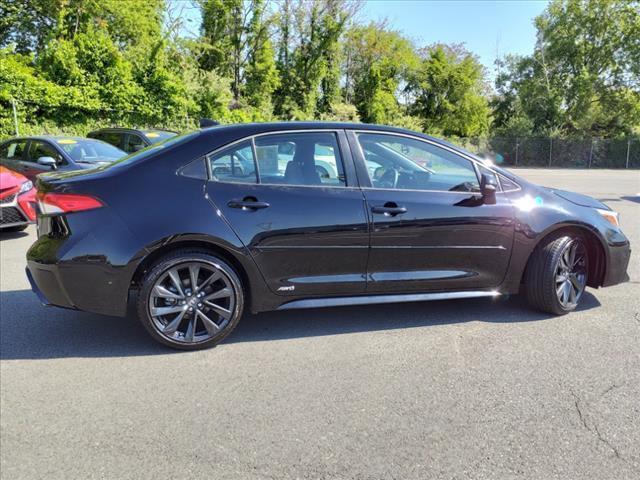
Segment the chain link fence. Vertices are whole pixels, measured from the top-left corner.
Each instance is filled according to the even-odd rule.
[[[507,137],[493,137],[489,138],[466,138],[452,139],[452,143],[456,144],[479,155],[489,157],[495,162],[502,165],[520,167],[583,168],[640,168],[640,138],[612,139],[575,139],[540,137],[512,138]]]
[[[640,136],[620,139],[608,139],[590,138],[582,139],[535,137],[448,138],[451,142],[481,156],[487,157],[500,165],[519,167],[576,168],[619,168],[636,169],[640,168]],[[0,141],[15,135],[68,134],[84,135],[92,129],[110,126],[168,128],[180,131],[188,131],[197,128],[196,122],[186,114],[169,122],[148,118],[134,111],[97,110],[89,112],[73,107],[48,106],[34,102],[0,99]]]

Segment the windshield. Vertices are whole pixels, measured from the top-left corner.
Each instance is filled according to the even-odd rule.
[[[125,156],[125,152],[107,143],[93,139],[62,138],[55,141],[69,156],[74,162],[83,163],[110,162],[117,160]]]
[[[159,130],[143,130],[142,132],[145,136],[152,144],[160,142],[179,135],[175,132]]]

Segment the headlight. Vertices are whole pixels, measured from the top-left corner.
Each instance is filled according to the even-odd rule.
[[[22,184],[18,193],[19,194],[24,193],[32,189],[33,188],[33,184],[32,181],[27,181]]]
[[[606,220],[613,225],[617,227],[621,226],[620,225],[619,220],[619,215],[617,212],[610,210],[596,209],[597,212]]]

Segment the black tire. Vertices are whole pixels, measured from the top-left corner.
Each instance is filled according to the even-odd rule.
[[[164,345],[181,350],[199,350],[213,347],[226,338],[238,324],[243,312],[244,304],[244,291],[240,278],[233,268],[226,261],[207,252],[200,250],[185,249],[175,251],[158,260],[152,268],[145,274],[137,301],[137,316],[145,328],[154,339]],[[224,280],[234,295],[232,314],[225,326],[218,333],[203,341],[179,341],[162,333],[158,324],[158,318],[151,315],[152,302],[156,301],[157,297],[151,297],[157,283],[171,270],[176,268],[183,269],[185,264],[193,264],[197,263],[207,268],[211,267],[220,271]],[[193,324],[198,326],[198,318]],[[202,328],[205,325],[200,320]],[[184,321],[178,320],[179,324]],[[185,317],[188,323],[189,319]]]
[[[530,305],[539,310],[557,315],[564,315],[576,309],[587,283],[588,259],[585,243],[581,236],[573,234],[565,234],[561,236],[552,238],[536,248],[528,263],[525,276],[525,286],[527,299]],[[577,295],[575,303],[569,302],[563,304],[561,300],[558,286],[558,271],[561,267],[561,258],[570,248],[583,248],[584,263],[579,267],[584,276],[582,288]]]

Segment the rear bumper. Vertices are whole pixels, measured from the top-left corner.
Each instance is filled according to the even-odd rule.
[[[56,269],[44,268],[31,262],[28,265],[25,269],[27,277],[33,292],[44,306],[55,306],[63,308],[76,309],[72,302],[67,295],[57,274]]]
[[[27,276],[34,292],[44,304],[113,316],[126,316],[132,267],[121,261],[122,255],[116,255],[118,244],[122,236],[117,224],[109,218],[103,218],[89,212],[78,212],[66,218],[62,216],[40,216],[38,220],[38,238],[27,252]]]
[[[607,287],[625,282],[629,280],[627,269],[630,259],[631,252],[630,245],[627,241],[626,243],[617,245],[609,245],[608,250],[608,260],[605,273],[602,284],[603,287]]]

